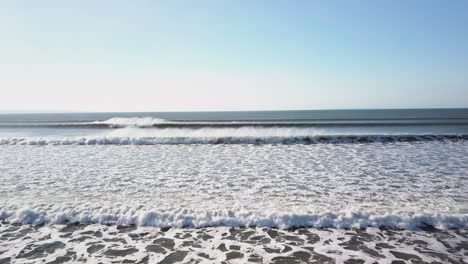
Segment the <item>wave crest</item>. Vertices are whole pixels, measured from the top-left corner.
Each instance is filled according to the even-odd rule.
[[[362,136],[344,135],[328,136],[324,135],[320,136],[304,136],[300,135],[294,136],[234,136],[210,135],[203,136],[195,134],[193,135],[176,135],[170,136],[155,136],[151,137],[139,136],[124,136],[82,137],[46,138],[35,138],[31,137],[17,138],[0,138],[0,145],[150,145],[173,144],[348,144],[381,143],[416,142],[429,142],[433,141],[444,142],[455,142],[468,140],[468,135],[372,135]]]
[[[176,210],[150,210],[129,208],[109,209],[81,210],[62,208],[54,212],[35,211],[29,208],[23,208],[15,210],[0,211],[0,220],[11,223],[26,224],[67,224],[71,223],[92,224],[129,225],[160,227],[194,228],[220,226],[228,226],[232,227],[245,226],[249,227],[253,226],[274,227],[283,229],[297,227],[336,228],[341,229],[375,227],[389,227],[405,229],[415,229],[429,225],[440,229],[457,228],[468,228],[468,215],[464,214],[448,215],[423,213],[419,214],[408,213],[403,215],[393,214],[381,214],[370,212],[351,212],[314,214],[308,213],[287,213],[274,212],[270,213],[253,211],[233,211],[229,210],[207,211],[202,211],[182,209]]]
[[[143,127],[141,128],[147,127],[151,127],[155,125],[168,123],[169,121],[165,120],[165,119],[149,117],[135,117],[127,118],[119,117],[115,117],[107,120],[101,121],[95,121],[90,124],[97,125],[107,125],[110,127]]]

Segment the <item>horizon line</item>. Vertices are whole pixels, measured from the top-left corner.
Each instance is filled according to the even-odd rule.
[[[359,110],[427,110],[436,109],[440,110],[445,109],[468,109],[468,107],[414,107],[410,108],[406,107],[399,108],[398,106],[394,108],[333,108],[311,109],[290,109],[284,110],[280,109],[256,110],[202,110],[174,111],[85,111],[63,110],[0,110],[0,114],[75,114],[98,113],[188,113],[192,112],[193,113],[226,112],[276,112],[299,111],[336,111]]]

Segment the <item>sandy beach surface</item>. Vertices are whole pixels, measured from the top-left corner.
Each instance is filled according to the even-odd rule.
[[[264,227],[220,227],[193,229],[139,227],[129,226],[83,225],[77,224],[42,226],[0,224],[0,263],[395,263],[466,263],[468,259],[468,229],[440,230],[428,227],[423,230],[402,230],[383,228],[351,229],[352,230],[334,229],[301,228],[284,230]]]

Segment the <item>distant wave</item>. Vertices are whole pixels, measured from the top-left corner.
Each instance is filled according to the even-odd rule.
[[[401,126],[426,126],[449,125],[468,125],[468,120],[464,118],[406,118],[392,119],[388,118],[370,119],[287,119],[237,120],[168,120],[159,118],[147,117],[132,117],[128,118],[120,117],[115,117],[101,121],[78,121],[74,122],[62,121],[56,121],[0,122],[0,127],[27,128],[83,128],[123,128],[128,127],[151,128],[236,128],[249,126],[252,127],[317,127],[340,126],[380,126],[384,125]]]
[[[214,120],[210,121],[194,120],[170,120],[148,117],[137,117],[127,118],[115,117],[104,121],[95,121],[86,125],[106,125],[112,128],[132,127],[147,128],[235,128],[248,126],[255,127],[293,127],[336,126],[375,126],[384,124],[397,125],[412,125],[417,124],[430,125],[459,124],[468,124],[468,120],[464,119],[416,119],[412,118],[406,119],[385,119],[375,120],[357,119],[315,120],[298,120],[292,119],[284,120],[280,119],[276,120],[269,119],[263,120]]]
[[[194,135],[188,136],[179,136],[176,135],[172,136],[149,137],[125,136],[85,137],[53,138],[34,138],[30,137],[18,138],[0,138],[0,145],[148,145],[171,144],[338,144],[377,143],[416,142],[439,141],[448,141],[452,142],[468,140],[468,135],[361,135],[343,135],[329,136],[325,135],[309,136],[304,136],[298,135],[294,136],[232,136],[212,135],[198,136]]]
[[[372,212],[347,212],[335,213],[325,212],[316,214],[310,213],[239,211],[224,210],[210,211],[181,209],[167,210],[148,210],[136,208],[120,208],[116,209],[102,208],[93,209],[89,208],[78,209],[64,208],[58,208],[61,210],[47,211],[36,210],[29,208],[0,210],[0,221],[23,224],[66,224],[70,223],[93,224],[129,225],[161,227],[196,228],[218,226],[259,226],[283,228],[302,227],[335,228],[395,227],[393,228],[412,229],[428,226],[444,229],[453,228],[468,228],[468,215],[464,214],[445,215],[441,214],[415,213],[406,213],[402,214],[394,213],[383,214]]]
[[[122,127],[133,126],[142,128],[147,127],[152,127],[156,125],[162,124],[166,124],[170,121],[168,121],[164,119],[148,117],[142,117],[122,118],[117,117],[102,121],[95,121],[90,124],[91,125],[106,125],[110,127]]]

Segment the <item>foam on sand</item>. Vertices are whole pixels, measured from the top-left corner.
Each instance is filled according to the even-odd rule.
[[[320,229],[306,228],[287,230],[280,230],[269,228],[236,228],[222,227],[195,229],[169,229],[96,225],[60,225],[33,227],[26,225],[13,225],[5,224],[0,226],[0,261],[7,263],[72,262],[101,263],[172,263],[176,262],[217,263],[339,263],[353,262],[370,264],[400,262],[411,263],[415,262],[434,263],[463,263],[467,261],[466,240],[468,236],[467,230],[448,230],[416,231],[369,228],[365,230]]]

